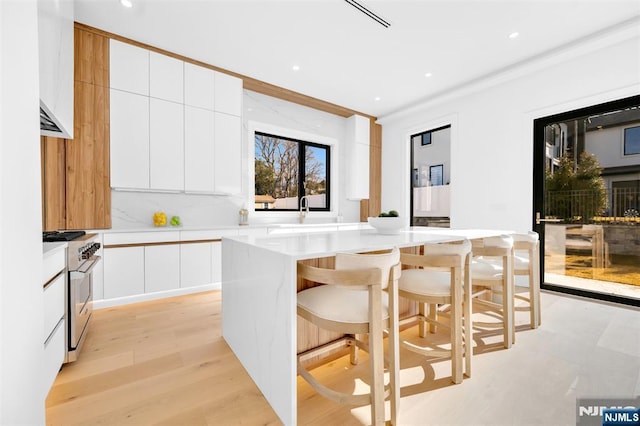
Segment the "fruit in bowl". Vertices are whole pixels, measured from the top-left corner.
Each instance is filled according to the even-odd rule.
[[[405,227],[405,223],[404,218],[398,216],[397,212],[391,210],[390,212],[382,214],[377,217],[369,217],[368,222],[372,227],[376,229],[378,233],[383,234],[389,235],[398,234]],[[393,212],[395,215],[390,214]]]

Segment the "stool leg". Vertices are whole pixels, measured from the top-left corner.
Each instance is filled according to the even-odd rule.
[[[459,268],[452,270],[451,283],[451,292],[452,296],[451,305],[451,322],[450,327],[451,341],[452,382],[456,384],[461,383],[463,374],[462,367],[462,295],[461,276]]]
[[[429,332],[433,334],[437,332],[437,327],[435,322],[438,320],[438,305],[436,304],[429,304],[429,311],[428,315],[430,320],[429,325]]]
[[[427,307],[426,303],[420,302],[418,302],[418,309],[419,319],[418,328],[419,336],[423,338],[426,337],[426,330],[427,320],[426,322],[427,314]]]

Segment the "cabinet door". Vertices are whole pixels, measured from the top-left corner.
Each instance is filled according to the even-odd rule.
[[[193,106],[213,111],[214,109],[214,81],[215,71],[189,63],[184,63],[184,101],[185,105]]]
[[[214,167],[215,179],[215,188],[216,192],[231,194],[237,194],[241,192],[241,124],[240,117],[215,112],[215,119],[214,129],[215,137]]]
[[[124,248],[106,248],[104,251],[104,295],[105,299],[109,299],[127,296],[144,294],[144,247],[126,247]]]
[[[354,200],[366,199],[369,198],[369,157],[370,147],[368,144],[354,143],[352,149],[352,156],[347,156],[350,166],[348,167],[347,178],[347,199]]]
[[[212,282],[211,271],[211,243],[190,243],[180,245],[180,285],[182,288],[209,284]]]
[[[241,116],[242,112],[242,99],[243,95],[242,84],[242,80],[237,78],[223,73],[217,72],[215,74],[215,110],[221,112],[237,116]]]
[[[110,87],[116,89],[147,96],[149,95],[149,51],[132,45],[111,39],[109,49]]]
[[[149,98],[147,97],[111,89],[110,94],[110,162],[111,186],[115,188],[130,188],[149,189]]]
[[[184,110],[183,105],[158,99],[150,98],[150,185],[152,189],[180,191],[184,189]]]
[[[202,192],[214,192],[214,112],[189,106],[185,106],[185,147],[184,151],[185,159],[185,191]]]
[[[175,289],[179,288],[180,280],[180,252],[179,245],[175,244],[173,245],[167,245],[149,246],[145,247],[145,293],[150,293]]]
[[[211,242],[212,266],[212,283],[220,283],[221,281],[222,264],[221,251],[221,242]]]
[[[183,92],[184,85],[183,72],[184,68],[183,61],[161,54],[154,52],[150,52],[149,65],[149,95],[153,97],[178,103],[183,103],[184,99]]]

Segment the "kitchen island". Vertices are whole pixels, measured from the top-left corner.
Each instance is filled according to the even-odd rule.
[[[278,235],[223,237],[222,242],[222,320],[223,336],[247,371],[285,425],[296,425],[296,377],[297,331],[296,294],[297,288],[296,265],[298,261],[330,257],[339,252],[368,252],[396,247],[401,248],[416,247],[426,243],[436,243],[498,235],[503,232],[488,230],[456,230],[437,228],[413,227],[394,235],[382,235],[371,229],[310,233],[282,234]]]

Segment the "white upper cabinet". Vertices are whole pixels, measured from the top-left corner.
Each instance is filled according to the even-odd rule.
[[[164,55],[154,52],[150,52],[149,64],[149,96],[178,103],[184,103],[184,97],[183,90],[184,86],[184,80],[183,75],[184,65],[183,61]]]
[[[111,186],[115,188],[144,189],[149,189],[149,97],[111,89],[110,94],[110,172]]]
[[[184,63],[184,104],[190,106],[198,107],[212,111],[214,110],[214,97],[215,71],[189,63]]]
[[[214,126],[215,143],[214,160],[214,168],[215,176],[214,183],[216,192],[227,194],[237,194],[241,193],[241,145],[242,141],[241,134],[241,121],[240,117],[215,112]]]
[[[154,98],[150,98],[150,136],[149,140],[150,176],[150,188],[158,190],[183,191],[184,185],[184,105]]]
[[[214,192],[214,118],[214,112],[189,106],[185,106],[185,144],[184,148],[185,162],[185,192]]]
[[[346,160],[350,167],[347,167],[346,186],[346,198],[352,200],[359,200],[369,198],[369,173],[370,129],[370,120],[364,116],[354,115],[346,119],[346,137],[345,144]]]
[[[149,95],[149,51],[132,45],[111,39],[110,42],[110,87],[121,90],[147,96]]]
[[[218,72],[215,72],[215,111],[221,112],[237,116],[241,116],[242,112],[242,80],[232,76]]]

